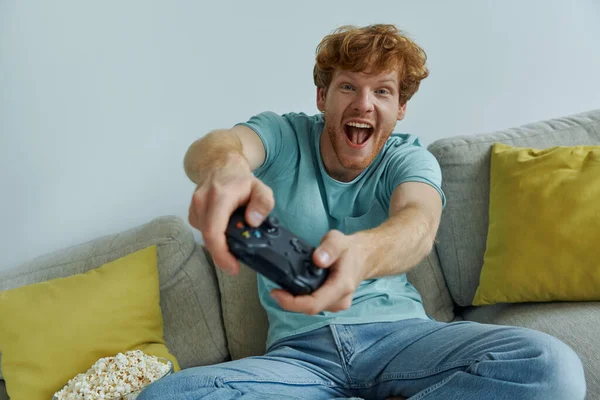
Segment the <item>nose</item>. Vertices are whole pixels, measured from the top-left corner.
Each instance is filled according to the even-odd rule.
[[[374,110],[374,104],[373,93],[369,91],[365,90],[361,90],[356,92],[355,99],[354,98],[353,108],[357,111],[361,113],[368,113]]]

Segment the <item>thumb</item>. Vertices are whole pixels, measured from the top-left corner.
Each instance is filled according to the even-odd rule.
[[[318,266],[324,268],[331,267],[340,256],[343,250],[342,241],[344,234],[336,230],[331,230],[322,239],[320,244],[313,253],[313,262]]]

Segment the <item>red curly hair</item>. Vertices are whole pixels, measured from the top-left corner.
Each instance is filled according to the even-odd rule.
[[[400,104],[405,104],[418,90],[421,80],[425,79],[429,74],[426,64],[426,52],[393,25],[385,24],[377,24],[364,27],[349,26],[343,26],[323,38],[316,51],[316,61],[313,73],[315,85],[320,88],[327,88],[331,82],[335,70],[340,69],[355,72],[377,73],[398,70],[400,84],[399,91]]]

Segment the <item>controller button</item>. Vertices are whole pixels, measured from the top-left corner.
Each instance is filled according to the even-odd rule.
[[[244,229],[244,227],[245,227],[243,222],[240,221],[236,223],[236,228],[240,229]]]
[[[248,231],[244,231],[242,234],[243,237],[247,239],[250,238],[250,232]]]
[[[259,238],[259,240],[262,236],[261,232],[257,230],[256,229],[253,233],[254,237]]]

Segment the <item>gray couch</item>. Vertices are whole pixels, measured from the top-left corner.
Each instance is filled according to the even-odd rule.
[[[558,145],[593,144],[600,145],[600,110],[527,125],[490,134],[447,138],[433,143],[428,147],[440,162],[444,178],[443,187],[449,201],[443,213],[435,250],[407,275],[421,293],[427,312],[437,320],[448,321],[464,319],[488,323],[514,325],[532,328],[549,333],[565,341],[580,355],[585,367],[589,399],[600,399],[600,336],[597,332],[600,327],[600,304],[596,302],[578,303],[509,304],[479,307],[470,306],[479,280],[487,234],[487,225],[490,146],[496,141],[518,146],[542,148]],[[267,323],[266,317],[257,300],[255,274],[245,267],[237,277],[230,277],[216,270],[202,247],[195,242],[192,232],[182,219],[167,216],[158,218],[142,226],[44,256],[0,274],[0,291],[54,278],[83,272],[152,244],[157,244],[161,287],[161,303],[166,343],[183,368],[210,364],[264,352]],[[0,399],[7,399],[2,378],[0,370]]]

